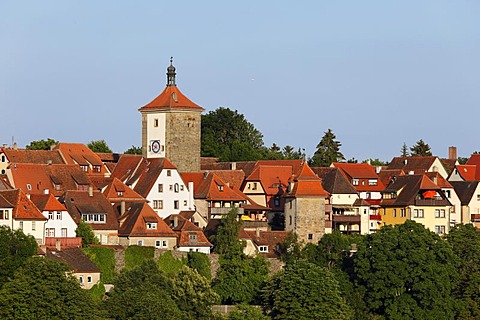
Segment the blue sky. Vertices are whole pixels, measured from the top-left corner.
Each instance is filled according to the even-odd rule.
[[[459,156],[466,156],[480,149],[477,130],[480,117],[480,1],[407,0],[401,1],[205,1],[0,1],[0,105],[2,124],[0,143],[11,143],[12,135],[22,148],[32,140],[51,138],[66,142],[87,142],[104,138],[114,151],[122,152],[131,146],[141,144],[140,115],[137,109],[150,101],[164,89],[166,69],[170,56],[174,56],[178,86],[189,98],[209,111],[221,106],[238,110],[263,133],[265,144],[291,145],[305,148],[309,157],[325,131],[331,127],[341,144],[345,158],[389,160],[398,155],[404,142],[409,146],[422,139],[429,143],[434,154],[445,157],[449,146],[457,146]]]

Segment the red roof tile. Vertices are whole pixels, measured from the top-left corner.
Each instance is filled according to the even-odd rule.
[[[0,195],[6,200],[14,206],[12,216],[14,219],[27,220],[47,220],[41,212],[27,196],[22,190],[18,189],[11,190],[6,190],[0,191]]]
[[[177,86],[167,86],[162,93],[149,103],[143,107],[139,108],[139,111],[149,111],[166,109],[167,110],[173,109],[184,110],[189,110],[202,112],[204,109],[191,101],[179,90]]]
[[[132,203],[127,209],[123,216],[119,218],[121,225],[119,229],[119,236],[142,237],[176,237],[176,233],[163,221],[147,203]],[[152,223],[156,223],[157,225],[156,229],[147,229],[146,224],[147,222]]]
[[[234,190],[221,180],[216,174],[208,172],[202,173],[182,173],[181,175],[184,182],[193,182],[195,195],[193,196],[197,199],[205,199],[211,201],[245,201],[247,200],[246,196],[239,191]]]
[[[173,231],[175,231],[178,239],[177,246],[190,247],[211,247],[212,245],[208,240],[201,228],[197,227],[190,221],[179,215],[172,214],[164,219],[165,223],[171,227]],[[175,218],[177,218],[177,224],[175,227]],[[194,238],[189,236],[194,235],[196,236]]]
[[[244,181],[259,181],[261,184],[266,194],[270,195],[274,195],[278,193],[280,187],[284,188],[288,186],[288,182],[292,175],[293,174],[292,167],[288,166],[275,166],[261,165],[256,167],[252,173]]]
[[[464,180],[465,181],[474,181],[478,179],[476,179],[477,173],[476,175],[477,170],[477,166],[475,165],[458,165],[457,164],[456,169],[458,173]]]
[[[118,179],[117,178],[113,178],[112,182],[107,186],[103,193],[110,202],[119,202],[123,201],[130,202],[146,202],[147,200],[136,192],[130,188]]]
[[[51,194],[31,194],[30,199],[37,207],[39,209],[43,212],[44,211],[66,211],[66,207],[62,204]]]
[[[61,154],[58,150],[35,150],[17,149],[13,149],[3,148],[0,152],[2,151],[5,155],[10,163],[20,163],[43,164],[66,164]]]
[[[96,153],[89,149],[86,145],[79,143],[59,143],[53,148],[56,150],[60,150],[67,164],[72,164],[85,165],[100,166],[100,172],[93,172],[91,168],[88,168],[88,174],[95,175],[103,175],[108,172],[101,159]]]

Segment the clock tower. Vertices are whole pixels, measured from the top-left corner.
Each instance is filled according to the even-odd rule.
[[[171,58],[170,63],[167,69],[167,82],[166,87],[161,94],[152,101],[139,109],[142,117],[142,155],[147,158],[168,158],[177,168],[181,172],[196,172],[200,171],[201,123],[201,113],[205,110],[191,101],[180,91],[176,85],[176,71]]]

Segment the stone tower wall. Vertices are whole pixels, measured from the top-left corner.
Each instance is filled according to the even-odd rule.
[[[166,156],[177,168],[179,172],[196,172],[200,171],[200,159],[201,137],[201,113],[193,111],[170,111],[167,113],[166,124]]]
[[[322,238],[325,233],[325,197],[300,197],[290,200],[293,201],[291,210],[286,204],[285,209],[285,215],[286,219],[285,223],[287,231],[293,231],[298,235],[298,240],[304,243],[311,243],[316,244]],[[289,216],[292,216],[292,226],[289,225]],[[310,234],[314,235],[312,239],[307,236]]]

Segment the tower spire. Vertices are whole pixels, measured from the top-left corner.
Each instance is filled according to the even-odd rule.
[[[170,65],[167,69],[167,86],[176,86],[175,78],[176,74],[176,70],[174,66],[173,65],[173,57],[171,57],[170,60]]]

